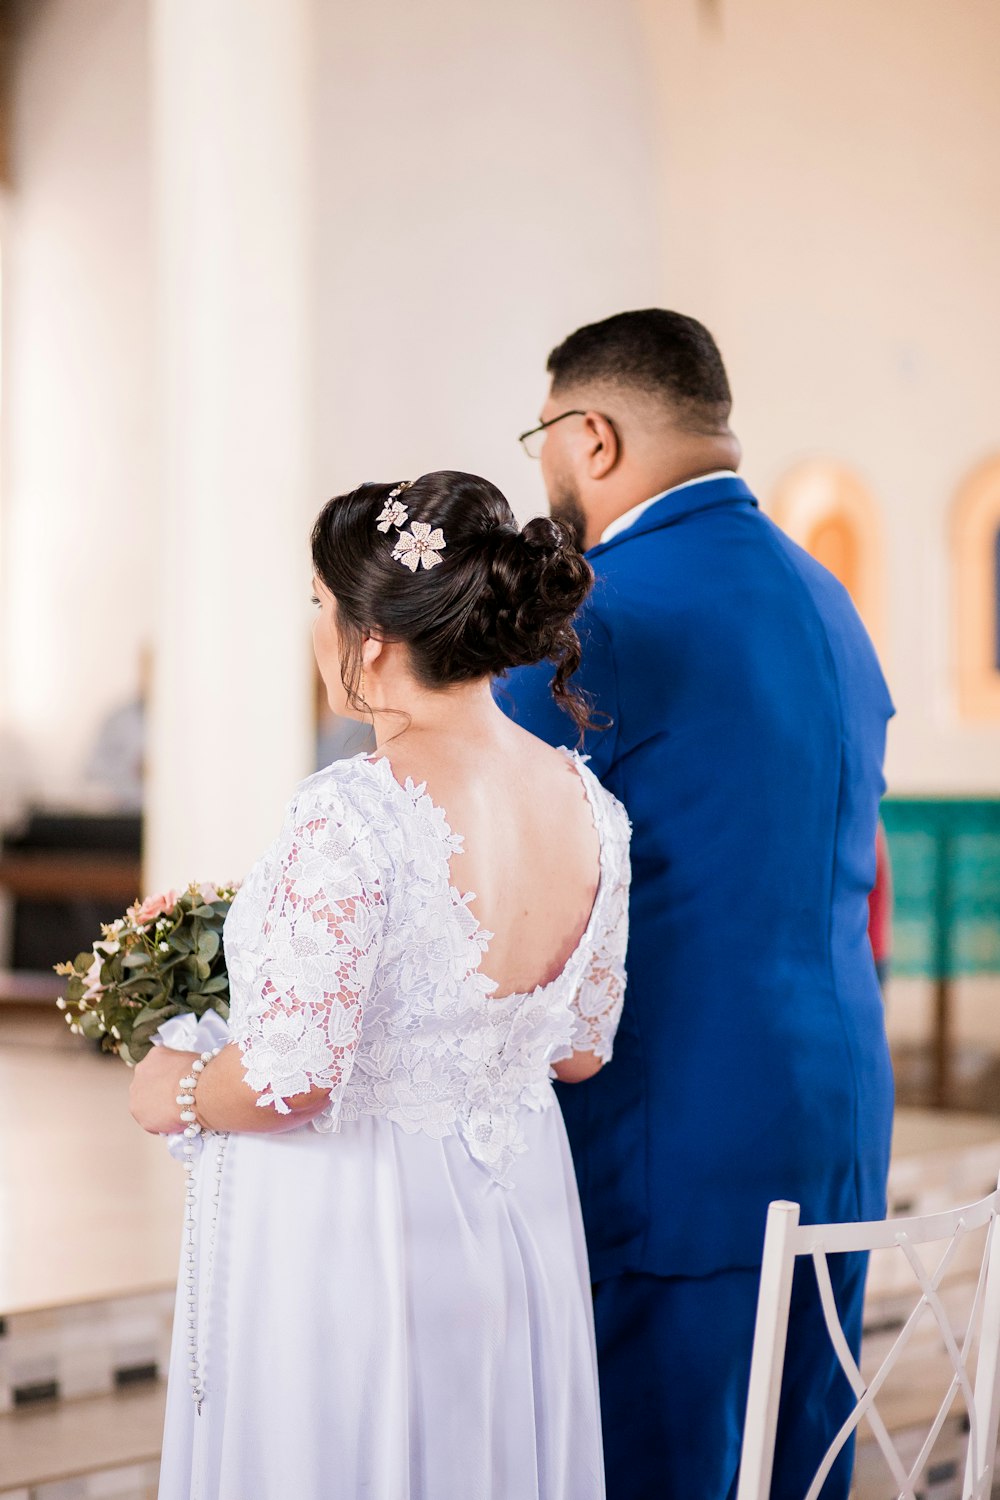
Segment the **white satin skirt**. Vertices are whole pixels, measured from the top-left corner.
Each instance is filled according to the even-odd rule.
[[[216,1170],[215,1140],[208,1138],[198,1163],[198,1341],[206,1393],[199,1416],[190,1395],[183,1256],[171,1359],[159,1500],[601,1500],[605,1493],[589,1276],[576,1185],[560,1111],[554,1107],[522,1118],[528,1150],[514,1161],[511,1187],[500,1186],[469,1156],[460,1138],[407,1134],[384,1118],[363,1118],[330,1135],[304,1127],[288,1134],[231,1136],[227,1144],[214,1246],[209,1229]]]

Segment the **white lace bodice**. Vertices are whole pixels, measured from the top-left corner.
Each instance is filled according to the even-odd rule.
[[[330,1102],[313,1124],[326,1132],[362,1115],[383,1116],[408,1132],[460,1135],[472,1156],[503,1183],[514,1155],[522,1149],[519,1110],[551,1107],[550,1065],[578,1048],[609,1058],[623,1000],[629,878],[629,824],[623,809],[574,754],[593,813],[601,848],[601,882],[587,929],[560,976],[530,993],[495,998],[496,984],[479,971],[490,938],[469,910],[472,894],[461,895],[452,885],[449,858],[463,847],[422,785],[397,783],[387,760],[362,757],[334,764],[305,781],[291,804],[279,839],[245,879],[225,925],[225,946],[231,986],[231,1032],[243,1051],[246,1081],[262,1095],[258,1103],[287,1113],[286,1099],[315,1087],[330,1089]]]

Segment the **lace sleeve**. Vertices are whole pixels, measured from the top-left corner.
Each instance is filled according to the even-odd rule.
[[[261,1095],[256,1103],[288,1114],[287,1098],[315,1089],[329,1089],[335,1110],[351,1070],[362,1027],[363,1009],[376,967],[385,913],[385,898],[378,872],[364,842],[335,813],[315,811],[307,817],[293,811],[274,856],[274,876],[269,899],[262,906],[261,940],[233,1036],[242,1049],[246,1083]]]
[[[613,1041],[621,1015],[626,985],[625,961],[628,936],[628,908],[631,871],[629,855],[630,826],[624,808],[605,793],[609,806],[604,831],[604,870],[595,940],[581,983],[572,1002],[575,1022],[572,1050],[594,1052],[605,1063],[611,1058]]]

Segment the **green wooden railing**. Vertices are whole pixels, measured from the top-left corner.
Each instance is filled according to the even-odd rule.
[[[893,971],[936,978],[978,974],[1000,974],[1000,799],[941,799],[893,798],[883,801],[882,813],[889,844],[894,886]]]
[[[940,1105],[948,1103],[950,1044],[950,983],[959,976],[1000,974],[1000,799],[941,799],[891,797],[883,801],[882,814],[888,838],[894,889],[892,964],[894,974],[929,977],[935,983],[935,1098]]]

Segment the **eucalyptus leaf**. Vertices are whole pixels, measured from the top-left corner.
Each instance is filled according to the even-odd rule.
[[[200,960],[211,963],[219,951],[220,945],[220,938],[218,933],[210,929],[205,929],[199,936],[197,946],[197,953]]]
[[[134,1048],[150,1042],[157,1032],[161,1023],[155,1018],[140,1027],[135,1027],[132,1031],[129,1044]]]
[[[145,993],[157,993],[162,991],[162,980],[158,975],[148,972],[142,972],[120,981],[119,987],[123,993],[131,997],[139,996]]]
[[[164,1005],[149,1005],[136,1014],[132,1023],[133,1034],[148,1023],[155,1023],[154,1029],[181,1010],[181,1006],[177,1004]]]

